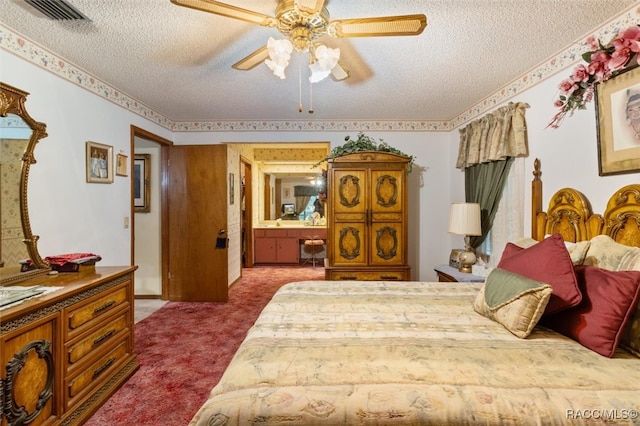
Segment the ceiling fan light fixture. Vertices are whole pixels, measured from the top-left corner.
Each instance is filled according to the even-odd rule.
[[[340,48],[329,48],[323,44],[319,44],[315,48],[311,57],[311,62],[309,66],[311,73],[309,80],[312,84],[318,82],[324,79],[330,75],[332,70],[337,64],[340,57]]]
[[[289,63],[293,47],[292,43],[287,39],[283,39],[277,40],[271,37],[268,40],[267,47],[270,59],[265,60],[265,64],[272,70],[275,75],[282,79],[286,78],[284,72]]]

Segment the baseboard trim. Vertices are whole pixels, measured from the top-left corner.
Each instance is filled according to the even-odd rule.
[[[159,300],[163,297],[160,295],[154,295],[150,294],[144,295],[144,294],[142,295],[134,295],[134,298],[137,299],[157,299]]]

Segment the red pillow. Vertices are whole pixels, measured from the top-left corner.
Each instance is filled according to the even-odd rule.
[[[582,298],[577,282],[572,261],[563,239],[559,234],[555,234],[530,247],[523,249],[510,243],[506,245],[498,267],[540,282],[546,283],[552,286],[552,293],[544,313],[542,317],[570,308],[579,304]]]
[[[501,256],[501,260],[511,256],[514,254],[518,253],[526,249],[522,247],[512,243],[508,242],[505,246],[505,247]]]
[[[580,305],[548,318],[544,321],[544,325],[575,340],[584,346],[606,357],[612,357],[617,347],[620,337],[640,298],[640,271],[611,271],[592,266],[575,266],[576,273],[583,296],[583,300]]]

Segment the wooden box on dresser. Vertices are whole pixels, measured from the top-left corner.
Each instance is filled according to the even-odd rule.
[[[410,280],[410,267],[407,262],[407,178],[409,158],[394,154],[375,151],[363,151],[330,159],[328,165],[327,248],[328,263],[325,274],[326,280]]]
[[[2,405],[2,425],[79,425],[86,421],[138,368],[134,347],[133,276],[136,266],[128,267],[98,267],[75,273],[61,273],[57,275],[42,275],[16,284],[23,286],[62,287],[0,311],[0,338],[2,371],[0,379],[0,398]]]

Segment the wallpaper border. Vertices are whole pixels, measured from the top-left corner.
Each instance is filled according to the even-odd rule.
[[[4,25],[0,23],[0,48],[28,61],[99,96],[174,132],[202,132],[279,131],[377,131],[446,132],[456,128],[491,110],[544,80],[580,61],[585,48],[586,36],[593,35],[602,40],[610,41],[620,28],[637,24],[640,16],[640,8],[635,6],[587,35],[563,51],[553,56],[522,76],[511,82],[456,117],[449,121],[379,120],[370,121],[364,120],[281,120],[240,121],[226,120],[198,121],[174,121],[158,113],[146,105],[46,49]]]

